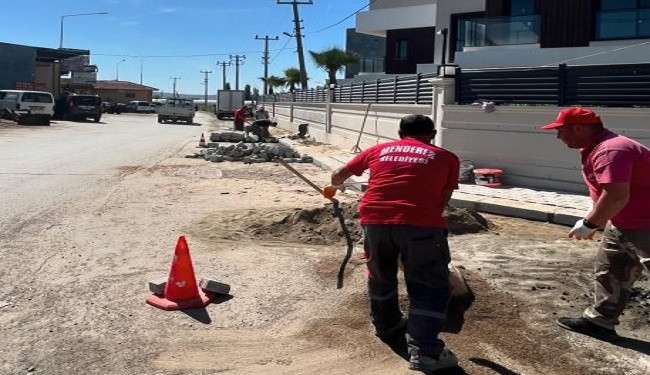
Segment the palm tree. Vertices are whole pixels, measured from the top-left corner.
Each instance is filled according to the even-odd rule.
[[[290,92],[294,92],[295,91],[295,87],[296,85],[301,83],[301,77],[300,70],[296,68],[289,68],[284,71],[286,84],[289,86]]]
[[[330,84],[336,84],[336,73],[344,68],[348,64],[356,63],[359,59],[338,48],[334,47],[333,48],[319,52],[309,51],[316,65],[325,70],[328,74]]]
[[[286,85],[286,81],[285,78],[279,77],[272,75],[265,79],[264,77],[260,77],[261,80],[266,82],[269,89],[269,94],[274,94],[273,89],[276,87],[281,87]]]

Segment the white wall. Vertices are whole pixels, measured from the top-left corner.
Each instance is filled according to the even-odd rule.
[[[498,106],[494,113],[485,113],[477,107],[453,105],[445,105],[441,135],[443,146],[458,154],[461,158],[472,160],[479,167],[496,167],[504,170],[506,184],[579,192],[585,192],[580,171],[580,160],[578,151],[569,149],[560,141],[556,139],[555,132],[545,132],[538,128],[554,119],[561,108],[552,106]],[[650,146],[650,108],[595,108],[602,118],[607,128],[635,139]]]
[[[558,65],[564,61],[569,65],[615,64],[634,63],[650,63],[650,40],[623,41],[592,42],[589,47],[554,48],[541,48],[537,45],[498,46],[473,48],[463,52],[456,52],[455,62],[463,68],[525,67],[532,67],[548,65]]]
[[[436,17],[436,4],[432,0],[432,4],[409,6],[402,6],[398,7],[372,10],[358,13],[356,17],[356,31],[362,33],[385,37],[387,30],[426,27],[430,27],[434,25]]]

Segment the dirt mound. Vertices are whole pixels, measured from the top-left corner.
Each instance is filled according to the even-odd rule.
[[[250,233],[259,238],[268,238],[279,239],[283,241],[326,245],[345,240],[338,221],[333,214],[333,206],[329,204],[322,207],[298,210],[285,216],[280,220],[270,223],[255,223],[248,227]],[[448,221],[450,234],[457,235],[482,232],[489,229],[490,223],[478,213],[472,210],[449,207],[448,212]],[[352,237],[355,242],[362,240],[362,229],[359,223],[358,210],[358,203],[342,203],[345,221]]]

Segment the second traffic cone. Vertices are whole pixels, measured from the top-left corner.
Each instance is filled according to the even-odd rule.
[[[181,236],[177,243],[173,260],[171,266],[169,277],[165,287],[163,296],[152,295],[145,301],[151,305],[166,310],[174,310],[204,307],[212,301],[202,290],[198,288],[187,243],[185,236]]]
[[[201,136],[198,147],[207,147],[206,141],[205,140],[204,133],[202,133]]]

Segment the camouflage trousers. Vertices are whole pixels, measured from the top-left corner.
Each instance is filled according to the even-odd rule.
[[[583,316],[596,324],[605,328],[612,329],[619,323],[619,317],[623,311],[630,297],[633,285],[643,272],[643,268],[650,273],[650,230],[623,230],[610,225],[605,228],[602,241],[595,260],[595,303],[584,311]]]

